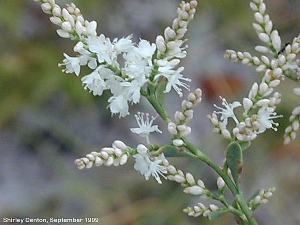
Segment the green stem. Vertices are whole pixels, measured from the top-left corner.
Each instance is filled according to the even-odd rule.
[[[184,145],[194,156],[195,157],[202,161],[212,168],[217,174],[221,176],[233,194],[235,195],[239,194],[238,190],[234,183],[231,179],[227,174],[223,172],[222,168],[221,168],[215,163],[206,155],[201,151],[195,147],[188,141],[184,138],[181,139],[184,141],[185,145]]]
[[[208,165],[209,166],[222,178],[228,187],[235,198],[247,220],[247,224],[252,225],[258,225],[258,224],[254,218],[253,219],[252,213],[247,204],[247,203],[243,197],[242,191],[239,186],[235,184],[227,173],[226,173],[215,163],[206,155],[201,151],[195,147],[188,141],[184,138],[182,138],[185,144],[184,147],[189,150],[192,155]]]
[[[146,97],[149,102],[160,116],[167,124],[171,121],[168,116],[167,112],[163,104],[157,99],[155,91],[155,85],[151,83],[148,83],[148,92],[144,91],[146,90],[141,89],[141,94]]]
[[[241,189],[239,187],[239,194],[235,196],[235,198],[242,210],[247,219],[249,225],[258,225],[257,221],[254,218],[252,214],[252,212],[249,208],[247,203],[243,197],[243,194]]]

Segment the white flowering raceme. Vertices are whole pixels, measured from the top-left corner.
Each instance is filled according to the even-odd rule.
[[[130,105],[140,103],[142,96],[148,101],[166,125],[171,136],[164,145],[150,144],[149,135],[153,132],[163,133],[157,125],[152,125],[156,117],[151,117],[146,113],[138,112],[135,116],[138,126],[129,130],[146,139],[147,145],[139,144],[135,149],[126,145],[121,141],[114,141],[111,147],[101,148],[99,152],[94,151],[81,158],[74,160],[79,169],[102,165],[109,166],[120,166],[125,164],[130,156],[135,159],[134,168],[148,181],[152,176],[158,183],[162,183],[162,178],[175,182],[181,186],[184,193],[209,199],[220,204],[216,205],[208,202],[207,206],[200,202],[183,210],[189,215],[196,217],[201,215],[211,220],[215,219],[226,213],[232,213],[240,224],[258,225],[252,213],[261,203],[266,203],[273,194],[274,188],[258,191],[249,201],[244,197],[239,178],[242,174],[244,151],[258,135],[270,129],[276,131],[279,124],[274,121],[281,116],[276,113],[277,108],[281,101],[281,94],[275,90],[287,78],[299,85],[300,71],[300,61],[298,55],[300,51],[300,34],[282,48],[281,38],[278,31],[273,28],[273,23],[266,11],[266,5],[263,0],[250,0],[250,6],[254,13],[254,20],[253,27],[261,44],[254,47],[259,55],[255,56],[247,52],[227,50],[224,56],[234,61],[240,61],[243,65],[254,66],[257,72],[261,73],[261,80],[253,83],[246,97],[239,101],[228,103],[225,98],[221,98],[222,106],[213,105],[218,109],[207,116],[214,127],[213,131],[220,134],[230,143],[224,148],[225,160],[222,166],[215,162],[203,151],[190,142],[186,136],[192,133],[192,129],[188,124],[196,114],[195,107],[202,100],[202,92],[199,88],[188,94],[187,98],[181,102],[181,109],[175,111],[174,120],[170,117],[164,99],[164,94],[169,93],[172,89],[181,97],[185,88],[189,90],[188,84],[191,80],[183,75],[184,67],[179,65],[181,60],[186,57],[188,47],[184,38],[189,23],[194,17],[197,4],[197,0],[191,0],[187,3],[182,0],[177,10],[177,16],[169,27],[165,28],[163,34],[155,37],[155,43],[142,39],[134,44],[132,35],[120,38],[111,39],[102,34],[96,34],[97,22],[85,20],[75,4],[70,4],[62,9],[52,0],[35,0],[42,3],[41,7],[44,12],[51,15],[50,21],[60,27],[57,31],[59,36],[73,40],[77,42],[74,47],[74,56],[64,53],[65,58],[60,65],[65,73],[73,73],[77,76],[81,76],[82,87],[89,91],[95,96],[101,96],[105,92],[109,92],[108,107],[111,113],[124,117],[130,114]],[[216,186],[213,191],[200,179],[195,179],[191,173],[185,173],[168,162],[165,156],[189,156],[193,159],[200,160],[210,167],[217,175]],[[285,129],[284,140],[285,145],[295,138],[300,128],[300,107],[296,105],[289,119],[290,125]],[[300,96],[300,89],[298,85],[294,90],[295,95]],[[81,74],[83,65],[88,68],[87,74]]]
[[[162,133],[158,128],[158,125],[152,125],[155,118],[156,117],[151,117],[151,120],[148,113],[144,114],[145,113],[138,112],[135,116],[139,127],[137,128],[130,128],[131,132],[135,133],[141,136],[142,137],[146,138],[146,140],[148,144],[150,143],[149,139],[149,135],[151,132],[155,132]]]
[[[58,33],[61,37],[68,38],[78,41],[73,49],[77,56],[70,56],[64,53],[65,59],[58,65],[65,67],[63,71],[67,73],[74,73],[79,77],[81,70],[81,66],[86,66],[93,71],[81,78],[84,88],[96,95],[102,95],[104,90],[108,90],[112,93],[108,101],[110,110],[112,114],[117,114],[121,117],[129,116],[129,105],[139,103],[141,97],[140,92],[149,81],[153,85],[158,85],[161,77],[165,77],[167,82],[164,92],[167,93],[173,89],[182,97],[182,87],[188,89],[188,85],[184,82],[191,80],[182,76],[183,67],[176,68],[182,58],[186,56],[185,48],[188,46],[182,46],[184,42],[183,37],[187,30],[187,26],[190,20],[193,19],[197,2],[193,0],[189,3],[181,3],[178,9],[178,16],[173,22],[172,26],[165,29],[164,36],[158,36],[155,44],[141,38],[137,44],[132,42],[132,35],[121,38],[116,38],[112,40],[103,34],[97,35],[96,31],[97,23],[94,21],[90,22],[84,19],[79,10],[74,3],[62,9],[56,4],[54,0],[36,0],[42,2],[42,8],[44,12],[52,15],[51,22],[59,26]],[[155,46],[159,44],[159,49]]]
[[[94,151],[86,155],[87,156],[75,160],[75,164],[77,165],[79,169],[90,168],[94,165],[97,166],[105,165],[108,166],[114,165],[115,166],[124,165],[127,161],[129,153],[132,150],[121,141],[117,140],[113,142],[112,147],[106,147],[102,148],[98,153]]]

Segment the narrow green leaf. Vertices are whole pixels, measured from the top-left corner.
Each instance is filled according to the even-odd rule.
[[[226,160],[229,168],[230,168],[234,181],[237,183],[239,176],[242,171],[243,163],[243,152],[241,147],[237,142],[233,142],[229,144],[226,151]]]
[[[165,81],[161,81],[157,84],[156,93],[157,98],[161,105],[164,105],[164,100],[165,92],[164,94],[165,88],[167,83]]]
[[[190,156],[190,155],[186,153],[182,150],[178,149],[179,148],[173,145],[166,145],[160,148],[164,153],[165,156],[168,157],[185,157]]]
[[[227,209],[220,209],[222,210],[213,211],[208,214],[208,218],[209,220],[213,220],[217,219],[225,214],[229,212],[229,210]]]
[[[251,143],[250,141],[239,141],[239,145],[240,145],[243,151],[244,151],[248,148],[250,147]]]

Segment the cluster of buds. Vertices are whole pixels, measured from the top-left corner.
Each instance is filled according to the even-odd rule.
[[[293,141],[296,137],[296,133],[299,129],[300,113],[300,108],[298,105],[292,112],[292,114],[289,119],[290,123],[290,124],[287,128],[286,126],[284,137],[284,144],[289,144],[292,139]]]
[[[254,83],[249,92],[248,97],[244,98],[242,103],[236,102],[229,104],[223,99],[222,102],[225,108],[216,107],[222,110],[211,114],[208,117],[214,126],[214,131],[222,134],[225,138],[230,139],[233,137],[238,140],[245,141],[250,141],[255,139],[258,134],[262,133],[267,129],[277,130],[275,127],[279,125],[272,120],[279,117],[275,112],[276,108],[281,101],[281,93],[274,92],[274,88],[280,84],[283,77],[286,76],[293,80],[297,80],[297,74],[292,76],[291,71],[298,71],[298,62],[296,57],[300,50],[300,37],[294,38],[291,44],[288,44],[281,50],[281,39],[277,30],[273,30],[273,25],[268,14],[266,14],[266,6],[263,0],[254,0],[249,4],[254,13],[255,22],[253,26],[258,35],[259,39],[264,43],[264,46],[256,46],[254,49],[261,53],[271,53],[274,58],[270,58],[265,55],[258,56],[253,56],[248,52],[242,52],[231,50],[226,50],[224,57],[235,61],[241,61],[243,64],[255,66],[257,71],[265,73],[260,84]],[[235,107],[243,106],[244,110],[242,121],[239,121],[233,111]],[[231,133],[227,127],[227,119],[231,117],[236,124]],[[285,139],[287,143],[289,138],[294,137],[293,128],[288,127],[286,131]],[[219,120],[217,114],[222,114]]]
[[[198,196],[205,195],[206,195],[206,192],[210,192],[205,188],[204,182],[201,180],[196,181],[193,175],[189,173],[184,174],[184,172],[180,170],[175,168],[173,165],[169,165],[168,167],[167,165],[167,179],[179,183],[183,188],[184,186],[184,192],[189,194]]]
[[[174,19],[171,27],[167,27],[164,31],[164,36],[160,35],[156,36],[156,40],[157,54],[154,63],[157,68],[158,73],[154,76],[154,80],[157,81],[162,77],[166,78],[168,81],[165,92],[169,92],[172,86],[180,96],[183,96],[181,86],[187,89],[189,87],[184,81],[188,82],[192,81],[188,78],[184,78],[181,73],[184,69],[184,67],[180,67],[176,69],[177,65],[180,63],[180,59],[185,58],[187,54],[185,50],[188,46],[182,46],[184,43],[183,37],[187,31],[187,27],[189,23],[194,17],[196,11],[197,1],[193,0],[191,2],[187,3],[183,1],[180,4],[177,10],[177,18]]]
[[[196,11],[197,1],[194,0],[188,3],[181,2],[177,10],[177,18],[174,19],[171,27],[167,27],[164,31],[164,36],[161,35],[157,36],[156,41],[158,55],[157,59],[163,60],[167,60],[173,67],[179,63],[179,59],[173,59],[176,58],[183,58],[186,56],[186,52],[183,50],[187,47],[182,47],[184,40],[182,40],[184,36],[187,31],[187,27],[189,23],[194,17]]]
[[[182,211],[188,214],[190,216],[196,217],[201,216],[209,218],[211,213],[219,210],[219,207],[217,205],[213,204],[211,204],[207,207],[202,203],[196,203],[198,204],[192,207],[188,207]]]
[[[244,115],[245,119],[237,124],[233,131],[234,136],[239,140],[250,141],[256,138],[258,134],[262,133],[271,128],[276,131],[278,124],[273,122],[273,119],[280,117],[276,115],[275,109],[281,101],[281,95],[278,91],[273,93],[274,86],[275,88],[280,82],[277,75],[271,70],[267,70],[260,84],[254,83],[248,94],[248,98],[244,98],[243,101]],[[260,109],[257,112],[252,114],[256,107]]]
[[[300,37],[294,38],[291,44],[286,44],[282,50],[281,43],[281,39],[277,30],[273,30],[273,25],[269,15],[266,12],[266,6],[263,0],[254,0],[250,4],[251,9],[254,11],[254,17],[256,21],[253,25],[253,27],[257,33],[259,38],[265,45],[263,46],[256,46],[254,49],[261,53],[272,53],[274,58],[270,59],[265,55],[261,55],[261,57],[253,56],[248,52],[243,52],[231,50],[227,50],[224,56],[234,61],[241,61],[243,64],[255,66],[258,72],[264,72],[268,70],[272,70],[275,77],[273,78],[278,79],[282,76],[287,74],[282,72],[289,70],[295,70],[296,55],[300,50]]]
[[[122,141],[117,140],[113,142],[112,147],[106,147],[102,148],[98,153],[94,151],[86,155],[87,156],[75,160],[75,164],[77,165],[79,169],[90,168],[93,166],[99,166],[103,165],[108,166],[114,165],[115,166],[123,165],[127,162],[128,156],[129,147],[125,145]]]
[[[267,53],[271,51],[275,56],[280,50],[281,48],[281,39],[279,35],[277,30],[273,30],[273,24],[268,14],[266,14],[266,6],[263,0],[252,0],[254,1],[249,3],[251,8],[255,13],[254,12],[254,17],[257,23],[253,23],[253,26],[258,35],[259,39],[267,45],[268,46],[256,46],[256,50],[260,52]]]
[[[54,0],[34,0],[41,2],[41,7],[44,12],[51,15],[50,20],[53,24],[60,26],[60,29],[56,30],[59,36],[65,38],[70,38],[76,40],[82,40],[90,36],[96,36],[96,31],[97,23],[94,21],[88,22],[90,21],[85,20],[81,13],[79,8],[73,3],[66,5],[66,8],[61,9],[61,7],[56,4]]]
[[[281,97],[280,93],[276,92],[273,93],[273,88],[279,84],[280,80],[275,78],[277,77],[272,70],[267,70],[260,84],[254,83],[251,88],[247,97],[244,98],[242,104],[238,101],[228,104],[226,100],[222,97],[222,104],[225,108],[214,106],[221,110],[210,115],[208,117],[211,122],[214,126],[214,131],[223,135],[227,139],[231,139],[232,136],[241,141],[251,141],[255,139],[257,135],[266,131],[266,129],[270,129],[276,130],[276,126],[279,125],[272,120],[281,116],[277,116],[275,110],[277,106],[281,101]],[[244,108],[243,118],[241,121],[235,116],[234,109],[241,106]],[[231,133],[227,127],[229,117],[235,121],[236,125],[232,130]],[[218,118],[217,114],[221,114],[220,119]]]
[[[175,122],[177,123],[171,122],[168,123],[168,131],[174,136],[173,143],[176,146],[183,146],[183,141],[179,138],[185,136],[191,133],[191,127],[190,127],[185,124],[193,118],[194,110],[193,110],[196,106],[197,104],[201,102],[202,98],[202,90],[198,88],[193,92],[189,93],[189,94],[187,99],[182,101],[181,105],[182,109],[181,111],[176,111],[175,114]]]
[[[267,203],[269,198],[272,197],[273,193],[277,190],[276,189],[274,186],[273,188],[269,188],[268,190],[261,189],[258,193],[258,194],[253,197],[249,202],[248,205],[251,210],[253,210],[259,206],[261,204],[265,204]]]
[[[300,60],[299,58],[295,58],[295,59],[290,61],[288,65],[289,66],[289,70],[291,70],[295,75],[292,74],[292,79],[294,76],[296,80],[299,80],[300,78]],[[300,34],[298,37],[294,38],[291,44],[286,46],[283,52],[285,55],[292,53],[290,52],[295,52],[297,54],[299,51],[300,39]]]

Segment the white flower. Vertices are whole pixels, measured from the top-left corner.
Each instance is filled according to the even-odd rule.
[[[155,118],[156,117],[151,117],[151,119],[149,118],[149,114],[146,113],[146,114],[138,112],[135,116],[138,124],[139,128],[130,128],[131,132],[135,133],[142,137],[145,137],[147,141],[148,145],[150,143],[149,140],[149,134],[152,132],[157,132],[162,133],[158,128],[158,126],[156,125],[152,125]],[[145,116],[147,118],[144,118],[144,114]]]
[[[97,34],[96,30],[97,28],[97,22],[95,21],[86,22],[88,21],[84,22],[86,23],[86,35],[89,36],[96,36]]]
[[[91,37],[87,40],[87,44],[89,49],[92,53],[96,53],[98,60],[99,63],[107,62],[109,65],[113,64],[113,62],[111,58],[111,54],[113,50],[113,46],[109,38],[104,38],[106,37],[102,34],[98,37]]]
[[[134,103],[138,103],[140,99],[140,90],[142,87],[147,81],[145,78],[143,82],[139,82],[138,80],[133,80],[130,82],[122,82],[120,85],[125,88],[122,88],[125,90],[123,90],[126,94],[128,100]]]
[[[272,118],[273,119],[277,118],[282,117],[281,115],[277,116],[276,113],[277,112],[270,112],[269,108],[263,107],[260,109],[259,110],[257,115],[258,117],[258,119],[257,119],[260,124],[259,128],[258,133],[262,133],[265,132],[266,129],[270,129],[271,128],[275,131],[277,131],[277,128],[275,127],[273,127],[273,125],[277,126],[280,124],[273,122]]]
[[[153,64],[151,62],[151,60],[153,55],[156,49],[156,46],[153,42],[150,46],[150,43],[148,41],[141,39],[138,45],[135,49],[135,52],[142,58],[147,60],[149,65]]]
[[[181,86],[187,89],[190,87],[185,83],[180,80],[182,80],[190,82],[191,80],[188,78],[184,78],[182,74],[181,73],[184,69],[184,67],[179,67],[176,71],[172,69],[173,68],[169,65],[165,65],[167,66],[159,67],[158,72],[159,73],[155,76],[155,80],[159,80],[157,79],[162,76],[166,78],[167,78],[168,81],[164,93],[169,93],[172,87],[177,92],[180,97],[183,95],[182,92]]]
[[[132,50],[133,46],[133,44],[131,40],[132,36],[133,35],[130,35],[125,38],[122,38],[118,40],[116,39],[115,38],[113,42],[114,44],[114,48],[116,52],[117,55],[123,52],[127,52],[131,50]]]
[[[67,53],[63,53],[63,54],[65,58],[62,63],[58,64],[58,66],[64,66],[67,68],[63,69],[63,72],[70,73],[74,73],[78,76],[80,72],[80,58],[78,57],[71,57],[66,54]]]
[[[226,126],[228,122],[228,118],[233,118],[237,125],[239,123],[233,111],[234,108],[241,106],[241,103],[237,101],[236,101],[232,103],[228,104],[225,98],[221,98],[222,102],[222,105],[226,107],[224,108],[218,107],[217,105],[213,105],[217,108],[221,110],[222,111],[216,112],[214,113],[219,114],[221,114],[221,116],[220,118],[223,124]]]
[[[129,110],[129,108],[128,104],[127,99],[124,95],[125,94],[121,94],[117,96],[113,96],[108,99],[109,104],[110,103],[108,107],[109,107],[112,114],[120,113],[119,117],[124,117],[130,114],[128,110]]]
[[[162,182],[160,176],[164,177],[166,179],[164,175],[165,172],[166,174],[166,166],[160,165],[165,159],[165,157],[163,153],[161,154],[157,157],[151,157],[151,154],[148,152],[144,152],[145,146],[143,147],[143,151],[139,151],[139,147],[144,145],[139,145],[137,149],[139,153],[134,155],[135,161],[134,168],[142,174],[145,178],[147,181],[152,175],[160,185]]]
[[[149,63],[147,59],[145,59],[135,51],[131,51],[123,55],[123,57],[125,61],[124,67],[123,69],[125,74],[130,78],[134,78],[139,80],[143,80],[149,76],[151,72],[153,67],[151,61]]]
[[[80,59],[80,65],[85,65],[87,64],[90,69],[95,69],[97,66],[97,60],[92,54],[92,53],[87,50],[86,51],[85,44],[83,42],[79,42],[73,47],[74,52],[77,52],[81,54]]]
[[[104,90],[108,89],[107,83],[106,83],[105,79],[113,75],[111,71],[101,66],[100,66],[97,68],[91,73],[81,78],[81,80],[84,86],[84,89],[89,89],[91,93],[92,91],[93,93],[93,95],[97,95],[101,96]]]

